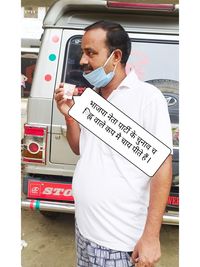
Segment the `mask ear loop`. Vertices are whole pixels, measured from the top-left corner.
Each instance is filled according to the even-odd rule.
[[[103,69],[108,62],[112,56],[114,52],[114,50],[104,64],[103,67]],[[113,72],[115,72],[116,69],[119,62],[118,61],[114,68]]]
[[[113,72],[115,73],[115,71],[119,62],[118,61],[114,68]]]
[[[103,67],[105,67],[105,66],[108,62],[112,56],[114,52],[115,51],[113,51],[104,64]]]

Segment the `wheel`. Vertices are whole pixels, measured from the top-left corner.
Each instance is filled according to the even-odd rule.
[[[162,92],[166,99],[170,116],[171,122],[174,125],[172,126],[176,128],[178,127],[179,119],[179,83],[178,81],[163,79],[154,79],[156,80],[152,80],[146,81],[149,83],[153,85],[158,88]]]
[[[179,95],[179,82],[174,80],[164,79],[157,79],[153,80],[148,80],[147,82],[153,85],[158,88],[163,92],[161,93],[171,93]]]

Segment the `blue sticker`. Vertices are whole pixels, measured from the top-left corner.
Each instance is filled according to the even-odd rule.
[[[56,59],[56,55],[54,54],[50,54],[49,57],[50,62],[51,61],[55,61]]]

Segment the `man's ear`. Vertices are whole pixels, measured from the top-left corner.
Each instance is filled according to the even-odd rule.
[[[114,62],[112,63],[116,63],[115,64],[120,62],[122,57],[122,51],[120,49],[116,49],[114,52]]]

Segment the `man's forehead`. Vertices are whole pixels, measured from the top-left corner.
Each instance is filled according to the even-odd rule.
[[[105,31],[101,29],[91,29],[93,30],[86,31],[83,36],[82,39],[82,48],[92,48],[105,47],[106,45],[106,31]]]

